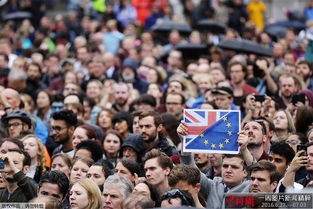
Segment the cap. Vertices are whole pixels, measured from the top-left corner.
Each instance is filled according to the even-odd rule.
[[[212,90],[212,94],[220,94],[229,96],[233,97],[233,90],[231,88],[227,87],[218,87]]]

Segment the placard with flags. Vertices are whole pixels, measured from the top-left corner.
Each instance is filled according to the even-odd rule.
[[[194,152],[217,153],[234,154],[238,154],[239,148],[237,141],[240,130],[240,120],[241,118],[239,110],[216,110],[194,109],[184,109],[184,113],[183,118],[186,123],[188,131],[188,135],[184,136],[183,151],[188,152]]]

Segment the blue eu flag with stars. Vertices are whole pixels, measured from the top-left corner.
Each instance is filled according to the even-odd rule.
[[[187,124],[188,132],[192,132],[194,135],[187,135],[185,138],[183,150],[187,152],[199,152],[214,153],[237,154],[239,151],[239,147],[237,142],[238,136],[238,132],[240,132],[240,111],[232,110],[214,110],[216,117],[212,119],[212,117],[208,117],[209,123],[208,121],[209,126],[203,129],[199,129],[199,127],[191,123],[190,124],[187,116],[185,119],[185,121],[188,121]],[[185,110],[186,115],[192,117],[195,113],[190,110]],[[200,110],[205,111],[212,112],[212,110]],[[194,129],[200,130],[198,134]]]

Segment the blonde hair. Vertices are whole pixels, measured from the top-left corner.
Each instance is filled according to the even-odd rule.
[[[30,135],[27,135],[22,138],[21,137],[21,142],[23,142],[29,138],[35,138],[35,140],[37,144],[38,148],[37,163],[37,167],[42,171],[41,174],[42,176],[46,171],[46,166],[45,168],[46,162],[46,156],[45,147],[39,138],[32,134],[28,134]]]
[[[101,193],[101,192],[97,184],[92,181],[93,180],[87,179],[82,179],[74,183],[75,184],[73,185],[78,184],[84,188],[87,192],[88,196],[88,204],[86,208],[91,209],[97,209],[102,208]]]

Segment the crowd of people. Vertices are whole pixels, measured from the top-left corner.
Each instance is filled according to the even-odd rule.
[[[225,195],[236,193],[246,194],[299,192],[313,186],[313,1],[309,0],[301,21],[307,26],[303,29],[287,28],[281,37],[266,32],[265,3],[261,0],[179,0],[96,0],[90,1],[68,0],[67,5],[68,12],[49,17],[44,12],[59,2],[55,1],[22,0],[5,2],[0,6],[2,14],[16,14],[21,11],[31,14],[25,18],[3,18],[0,38],[0,203],[45,203],[46,209],[120,209],[187,206],[202,208],[225,208]],[[239,110],[241,114],[241,131],[237,134],[238,154],[204,153],[183,152],[183,138],[190,133],[182,112],[189,108],[212,110]],[[242,39],[248,39],[270,50],[273,56],[263,56],[218,46],[221,41]],[[196,23],[204,18],[227,27],[222,34],[211,31],[197,31]],[[168,20],[181,24],[189,25],[193,30],[189,33],[171,28],[161,32],[153,29],[154,25]],[[206,53],[196,57],[175,48],[181,44],[207,45]]]

